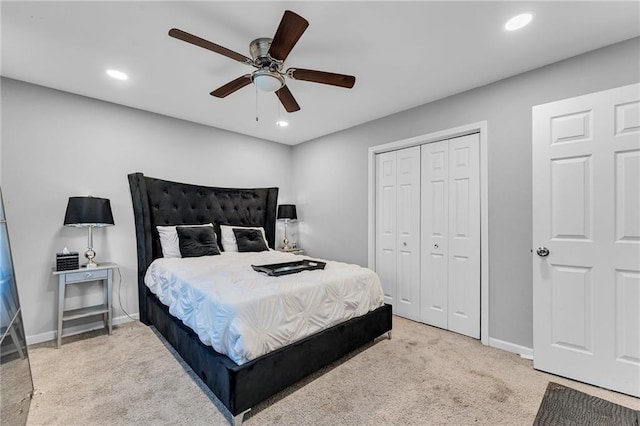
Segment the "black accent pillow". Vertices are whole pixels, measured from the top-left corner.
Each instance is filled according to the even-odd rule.
[[[180,253],[183,258],[190,257],[197,257],[213,255],[219,255],[220,251],[216,241],[216,236],[213,227],[208,226],[196,227],[189,227],[177,226],[176,231],[178,235]]]
[[[261,230],[257,229],[252,229],[232,228],[235,236],[238,249],[238,252],[259,252],[268,250],[268,247],[263,237]]]

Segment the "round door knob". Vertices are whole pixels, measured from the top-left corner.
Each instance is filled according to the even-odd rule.
[[[403,246],[407,247],[405,246],[407,246],[407,242],[403,242]]]
[[[88,278],[92,277],[92,273],[88,272],[86,274],[85,272],[85,277]]]
[[[549,249],[545,247],[539,247],[536,251],[537,254],[541,257],[547,257],[550,253]]]
[[[434,248],[436,249],[439,248],[439,244],[435,243],[437,244],[434,244]]]

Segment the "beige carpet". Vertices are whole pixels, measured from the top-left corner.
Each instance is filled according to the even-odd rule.
[[[254,408],[245,418],[245,425],[404,425],[451,424],[532,425],[549,381],[556,382],[636,410],[640,409],[639,399],[534,371],[531,362],[511,353],[487,347],[472,339],[394,316],[393,340],[382,339],[326,368]],[[29,415],[28,425],[228,425],[229,417],[216,400],[151,329],[138,323],[128,323],[115,328],[112,337],[98,331],[65,340],[61,349],[56,350],[52,342],[29,348],[36,391]]]

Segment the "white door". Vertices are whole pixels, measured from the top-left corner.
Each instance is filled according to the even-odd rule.
[[[533,236],[534,368],[640,397],[640,85],[637,84],[533,107]]]
[[[397,288],[396,313],[401,316],[419,321],[420,313],[420,147],[416,146],[397,151],[396,167],[397,181],[397,208],[396,212],[397,224]]]
[[[434,326],[447,329],[448,319],[448,261],[447,257],[449,236],[448,227],[448,186],[449,142],[446,140],[423,145],[421,150],[422,162],[421,196],[422,226],[422,253],[421,321]]]
[[[480,338],[480,230],[479,133],[453,139],[422,145],[422,255],[421,318],[426,323],[476,338]]]
[[[382,282],[385,303],[395,306],[396,296],[396,248],[397,244],[396,223],[396,152],[389,152],[376,155],[376,253],[376,270]]]
[[[479,133],[449,140],[449,224],[448,273],[449,277],[448,296],[449,303],[448,322],[448,329],[463,334],[476,338],[480,338],[480,232]]]
[[[383,284],[385,303],[392,304],[395,314],[415,320],[419,319],[420,286],[420,150],[418,146],[376,155],[376,270]]]

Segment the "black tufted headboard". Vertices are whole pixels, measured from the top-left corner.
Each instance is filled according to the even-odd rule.
[[[163,257],[156,226],[213,223],[218,237],[220,233],[219,225],[258,226],[264,227],[268,243],[271,248],[275,248],[275,229],[278,188],[268,188],[246,189],[209,187],[173,182],[145,176],[141,173],[133,173],[128,175],[132,198],[137,242],[138,262],[138,290],[141,321],[148,325],[146,314],[146,303],[147,289],[144,283],[144,276],[148,267],[155,258]]]

